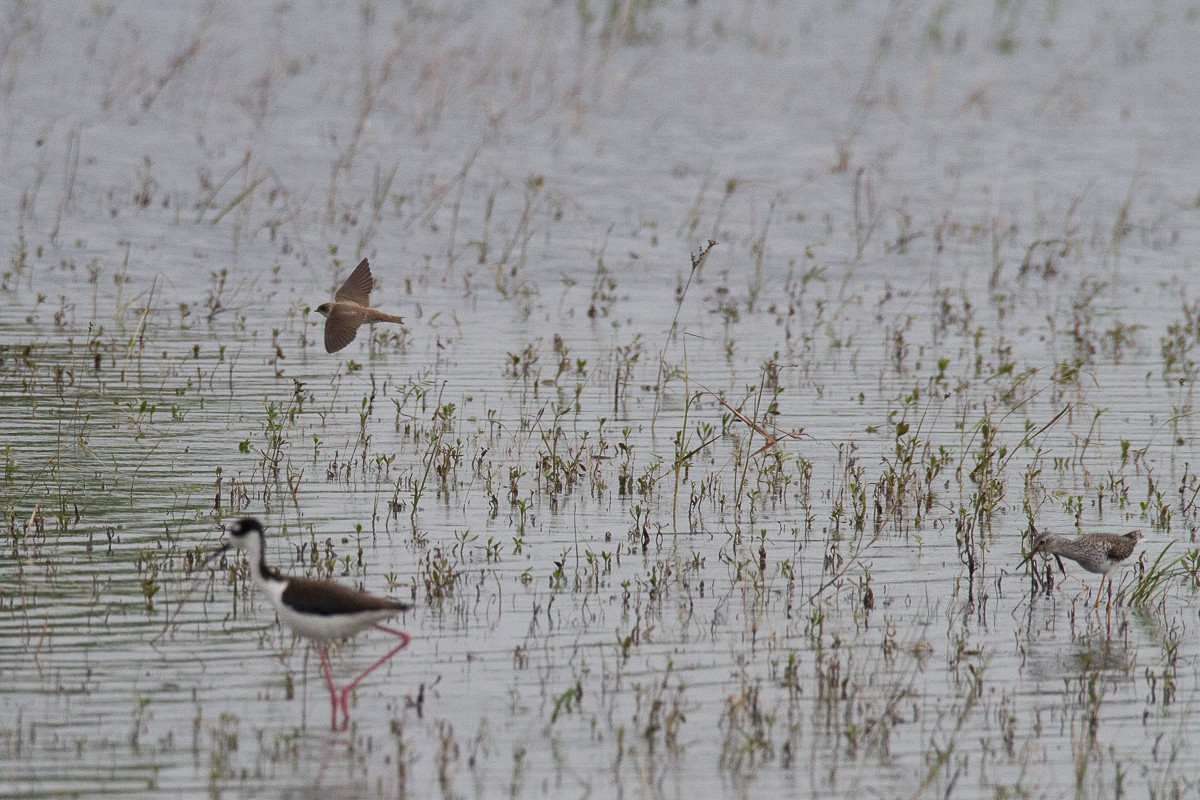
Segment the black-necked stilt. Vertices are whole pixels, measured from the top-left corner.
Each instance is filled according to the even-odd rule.
[[[1112,570],[1131,556],[1143,535],[1139,529],[1123,534],[1099,533],[1083,534],[1070,539],[1050,533],[1040,533],[1033,529],[1034,539],[1032,549],[1021,565],[1029,561],[1039,552],[1066,557],[1076,562],[1086,570],[1102,575],[1095,602],[1097,608],[1105,579]]]
[[[409,644],[411,637],[408,633],[379,624],[410,608],[410,604],[376,596],[329,581],[284,576],[266,565],[263,527],[256,518],[247,517],[236,521],[228,529],[230,540],[209,556],[206,563],[232,548],[248,549],[252,579],[267,595],[282,622],[298,634],[314,641],[318,650],[332,705],[332,728],[337,730],[337,713],[340,705],[347,724],[349,720],[348,695],[359,682]],[[402,642],[358,675],[339,692],[335,686],[327,654],[327,644],[347,638],[372,626],[400,638]]]

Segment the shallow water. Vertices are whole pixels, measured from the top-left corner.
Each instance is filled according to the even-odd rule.
[[[1195,13],[1168,6],[906,4],[625,3],[318,6],[9,5],[0,24],[0,212],[8,254],[0,270],[0,447],[7,546],[0,576],[0,796],[688,796],[1196,796],[1198,577],[1194,399],[1200,332],[1192,254],[1200,241]],[[348,731],[332,732],[316,655],[279,626],[238,560],[200,568],[225,523],[245,513],[266,521],[271,563],[416,602],[400,623],[414,643],[356,690]],[[1144,530],[1146,541],[1093,611],[1098,579],[1069,562],[1048,586],[1021,567],[1030,523],[1055,532]],[[317,306],[365,255],[380,282],[372,301],[407,318],[404,328],[378,325],[336,356],[323,353]],[[334,663],[346,679],[388,646],[373,632],[341,647]]]

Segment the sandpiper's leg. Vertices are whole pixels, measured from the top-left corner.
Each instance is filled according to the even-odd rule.
[[[348,708],[348,700],[349,694],[361,680],[376,669],[381,666],[406,647],[411,642],[411,636],[407,633],[378,623],[373,627],[400,638],[401,642],[386,654],[363,671],[341,690],[340,697],[340,702],[348,724],[349,713]]]
[[[338,697],[326,651],[326,648],[322,645],[318,645],[317,647],[321,660],[322,669],[330,696],[331,704],[331,730],[337,730],[337,719]]]
[[[1101,596],[1103,592],[1104,581],[1106,576],[1102,573],[1097,593],[1096,600],[1094,606],[1095,609],[1098,609],[1098,604]]]

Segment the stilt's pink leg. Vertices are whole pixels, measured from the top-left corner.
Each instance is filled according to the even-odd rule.
[[[318,645],[317,648],[320,656],[323,673],[325,678],[331,701],[331,730],[337,730],[337,719],[338,697],[326,651],[325,645]]]
[[[396,646],[386,654],[363,671],[340,691],[340,704],[342,708],[348,725],[349,714],[348,707],[348,701],[349,693],[369,674],[381,666],[406,647],[411,642],[411,637],[408,633],[377,623],[374,627],[401,639],[401,643]]]

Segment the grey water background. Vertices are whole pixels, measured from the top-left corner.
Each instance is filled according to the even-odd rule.
[[[1200,336],[1195,263],[1200,225],[1199,13],[1191,4],[611,2],[570,3],[7,3],[0,17],[0,427],[6,543],[0,577],[0,796],[544,796],[1085,797],[1198,795],[1194,380]],[[356,691],[349,731],[332,733],[317,661],[279,625],[236,567],[198,568],[225,521],[246,512],[264,519],[273,563],[415,601],[412,645]],[[1091,610],[1097,579],[1072,565],[1046,590],[1019,568],[1029,521],[1058,532],[1144,530],[1138,565],[1113,573],[1120,602]],[[364,255],[380,280],[374,304],[407,317],[404,329],[377,326],[340,354],[324,354],[316,309]],[[387,642],[367,633],[338,652],[339,675],[370,663]],[[1185,560],[1140,603],[1134,584],[1161,556]],[[773,448],[719,402],[717,396],[780,436]]]

